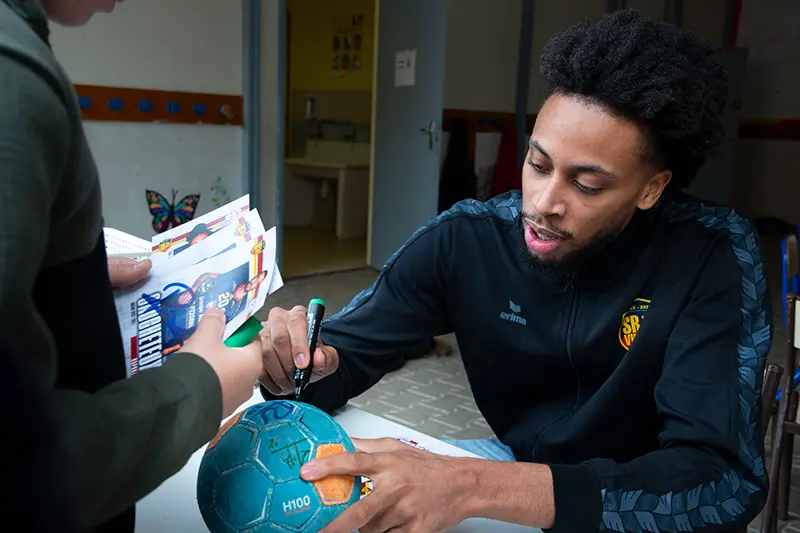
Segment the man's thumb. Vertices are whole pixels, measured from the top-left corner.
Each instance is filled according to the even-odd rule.
[[[218,341],[222,338],[226,324],[223,312],[217,308],[212,307],[206,309],[201,318],[195,331],[194,335],[204,340],[211,341]]]

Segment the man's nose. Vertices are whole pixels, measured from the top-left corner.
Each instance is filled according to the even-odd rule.
[[[534,208],[542,217],[554,216],[563,217],[565,213],[566,209],[564,198],[565,194],[564,187],[561,180],[558,177],[554,176],[547,180],[546,185],[540,191],[538,196],[534,198]]]

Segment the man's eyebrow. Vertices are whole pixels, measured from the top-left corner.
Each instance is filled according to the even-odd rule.
[[[600,175],[612,178],[616,178],[616,174],[597,165],[577,165],[570,167],[570,168],[577,173],[591,173]]]
[[[574,165],[569,167],[569,170],[577,174],[584,173],[591,173],[613,178],[615,178],[616,174],[598,165],[592,164],[583,164],[579,165]],[[536,140],[531,139],[529,142],[530,146],[542,154],[546,158],[551,161],[551,157]]]
[[[529,145],[541,153],[545,158],[550,159],[551,159],[550,155],[548,154],[536,140],[531,139],[529,142]]]

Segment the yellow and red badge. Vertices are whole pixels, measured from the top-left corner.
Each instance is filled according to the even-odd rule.
[[[627,311],[623,314],[618,334],[619,341],[625,350],[629,350],[637,335],[641,327],[644,318],[650,306],[651,301],[643,298],[636,298]]]

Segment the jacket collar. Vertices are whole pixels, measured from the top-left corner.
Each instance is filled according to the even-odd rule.
[[[23,20],[49,45],[49,26],[46,12],[40,0],[0,0],[1,3],[6,5]]]

